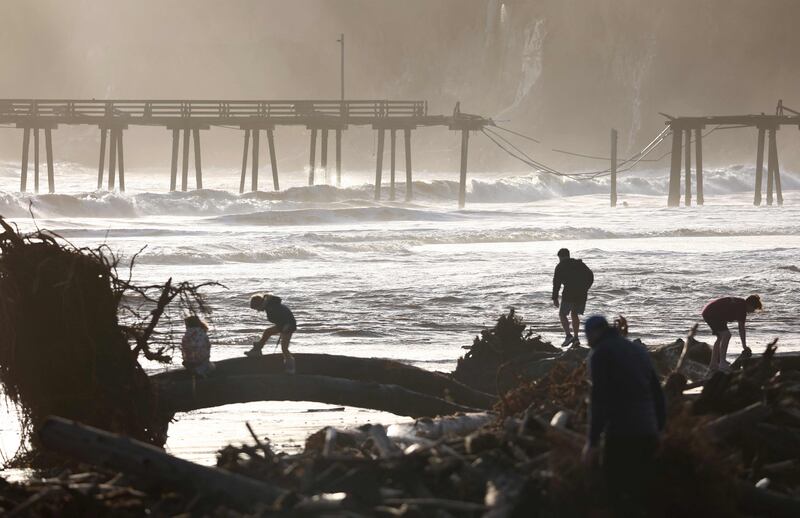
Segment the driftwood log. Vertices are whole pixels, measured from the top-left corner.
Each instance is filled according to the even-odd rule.
[[[234,376],[212,376],[206,379],[160,379],[155,385],[160,416],[167,416],[174,413],[238,403],[261,401],[310,401],[378,410],[415,418],[454,414],[460,412],[474,412],[478,409],[460,405],[426,394],[413,391],[400,386],[317,375],[254,374]]]
[[[323,376],[398,386],[419,393],[450,401],[459,405],[481,409],[489,409],[497,401],[495,396],[474,389],[457,381],[443,373],[433,372],[392,360],[376,358],[364,358],[336,355],[295,353],[297,375]],[[210,378],[221,380],[242,376],[263,375],[275,375],[284,373],[283,358],[281,354],[273,354],[255,358],[235,358],[216,362],[216,369]],[[152,383],[157,386],[157,390],[169,392],[169,386],[176,382],[191,380],[191,374],[182,368],[154,375],[150,377]]]
[[[287,498],[291,494],[283,489],[217,468],[203,466],[171,456],[160,449],[142,442],[57,417],[49,417],[39,431],[39,438],[45,447],[57,453],[81,462],[112,469],[144,480],[148,483],[153,483],[195,493],[202,496],[227,502],[235,507],[248,507],[256,503],[275,504]]]

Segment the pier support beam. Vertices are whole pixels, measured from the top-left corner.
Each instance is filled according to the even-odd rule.
[[[186,192],[188,188],[189,155],[190,130],[187,126],[183,131],[182,165],[181,186],[181,191]]]
[[[172,128],[172,148],[171,165],[170,188],[171,192],[176,190],[177,186],[178,153],[180,136],[180,130],[177,128]]]
[[[201,156],[200,137],[200,133],[199,128],[193,128],[192,132],[194,147],[194,161],[196,177],[196,189],[203,189],[202,177]]]
[[[335,133],[336,171],[336,186],[341,188],[341,164],[342,166],[341,157],[342,129],[336,129]]]
[[[765,133],[765,129],[760,127],[758,130],[757,151],[756,164],[756,171],[754,195],[754,206],[761,206],[762,196],[762,182],[764,159]]]
[[[767,190],[766,199],[767,205],[771,206],[773,203],[773,186],[775,162],[775,151],[776,147],[775,145],[776,129],[769,129],[768,138],[768,152],[767,175]]]
[[[313,186],[315,182],[315,175],[316,153],[317,128],[311,129],[310,142],[309,170],[308,179],[308,185]]]
[[[30,137],[31,130],[28,126],[23,129],[23,137],[22,154],[20,191],[24,193],[27,189],[27,177],[29,157]]]
[[[260,129],[254,128],[251,133],[252,139],[252,161],[251,184],[251,192],[258,192],[259,161],[260,143],[259,144],[260,136]]]
[[[121,129],[117,129],[116,132],[117,142],[118,164],[118,170],[119,188],[120,192],[125,192],[125,176],[124,163],[123,140],[123,133]]]
[[[268,145],[271,165],[273,180],[273,187],[276,192],[280,190],[279,183],[279,177],[277,163],[277,159],[275,150],[274,137],[274,129],[268,129],[267,132]]]
[[[241,174],[239,190],[240,195],[244,193],[248,160],[249,145],[250,137],[250,129],[245,129],[243,148],[243,152]]]
[[[396,130],[391,128],[390,133],[390,182],[389,201],[395,201],[395,194],[396,172]]]
[[[110,140],[109,149],[109,172],[107,188],[110,192],[115,188],[116,175],[117,146],[117,141],[115,129],[111,127],[109,136]]]
[[[771,130],[770,141],[770,152],[772,156],[772,178],[776,196],[776,202],[778,206],[782,205],[783,201],[780,174],[779,159],[777,145],[777,135],[775,130]]]
[[[460,179],[459,188],[459,208],[464,208],[465,204],[466,196],[467,166],[468,152],[469,130],[462,128],[461,143]]]
[[[39,128],[34,128],[34,189],[35,193],[39,194],[39,181],[40,177],[39,170],[40,160],[39,153],[40,149]]]
[[[48,181],[48,193],[54,193],[55,191],[53,159],[52,140],[52,132],[51,128],[45,128],[45,148],[47,165]]]
[[[108,129],[100,127],[100,148],[98,169],[97,190],[102,189],[105,163],[106,147]]]
[[[618,135],[617,130],[613,129],[611,131],[611,148],[610,179],[610,207],[616,207],[617,203],[617,159]]]
[[[702,145],[702,128],[695,128],[695,142],[696,164],[697,201],[696,201],[697,205],[704,205],[703,178],[703,168]]]
[[[411,154],[411,130],[407,128],[404,131],[404,145],[405,157],[406,179],[406,192],[405,199],[407,202],[412,200],[413,194],[413,180]]]
[[[672,129],[673,135],[671,153],[671,163],[669,183],[668,207],[677,207],[680,202],[680,179],[681,157],[682,146],[681,142],[682,134],[682,130],[674,127]]]
[[[328,129],[321,129],[321,140],[320,144],[321,150],[321,166],[324,184],[329,184],[329,178],[327,166],[328,162]]]
[[[374,197],[375,201],[379,201],[381,197],[382,170],[383,164],[385,133],[385,129],[378,129],[378,140],[376,162],[376,169]]]
[[[685,195],[684,202],[687,207],[691,206],[692,196],[692,186],[691,163],[691,129],[687,128],[684,132],[685,136],[685,147],[684,151],[685,165]]]

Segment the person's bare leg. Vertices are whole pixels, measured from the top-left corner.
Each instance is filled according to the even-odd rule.
[[[709,369],[713,371],[714,370],[718,369],[719,364],[719,360],[720,344],[721,340],[719,336],[717,336],[712,348],[712,352],[711,359],[709,365]]]
[[[720,363],[725,362],[727,353],[728,346],[731,338],[731,332],[723,332],[720,337],[720,342],[719,359]]]
[[[572,327],[574,332],[573,334],[576,339],[579,339],[580,325],[580,317],[574,309],[571,313]]]
[[[559,315],[562,326],[567,337],[570,333],[570,323],[567,315],[560,312]]]
[[[295,374],[295,361],[293,356],[290,352],[289,349],[291,334],[282,332],[279,338],[283,355],[285,371],[289,374]]]

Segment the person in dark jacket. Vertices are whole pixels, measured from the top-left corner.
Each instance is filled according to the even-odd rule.
[[[248,357],[256,357],[262,355],[262,349],[271,336],[278,334],[281,347],[284,358],[284,365],[287,373],[294,374],[295,370],[295,361],[289,350],[290,340],[297,327],[295,318],[291,310],[283,304],[281,298],[268,294],[259,294],[251,297],[250,302],[250,308],[259,311],[265,311],[268,320],[274,324],[263,332],[262,337],[254,343],[253,348],[245,353]]]
[[[580,321],[579,315],[584,314],[589,289],[593,283],[594,277],[590,268],[579,259],[571,259],[569,249],[563,248],[558,251],[559,262],[554,270],[552,299],[555,306],[559,308],[559,315],[561,323],[566,335],[562,347],[580,343],[579,337]],[[562,284],[564,288],[559,305],[559,294]],[[572,327],[574,334],[570,332],[570,316]]]
[[[603,465],[611,505],[617,516],[634,516],[643,515],[648,489],[653,473],[654,456],[659,443],[659,435],[664,429],[666,417],[664,394],[646,348],[624,338],[601,316],[592,316],[585,322],[585,333],[591,349],[588,361],[592,386],[589,413],[589,430],[583,456],[587,463],[593,462],[602,434],[605,433]]]
[[[713,371],[718,370],[728,370],[731,366],[726,360],[727,350],[731,335],[726,323],[737,322],[743,350],[747,351],[745,322],[748,314],[762,309],[762,303],[759,295],[751,295],[744,299],[737,297],[724,297],[713,300],[706,304],[701,313],[704,320],[708,324],[716,338],[713,348],[709,369]]]

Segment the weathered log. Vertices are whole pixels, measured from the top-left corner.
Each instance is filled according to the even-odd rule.
[[[373,358],[362,358],[338,355],[294,353],[296,364],[296,373],[300,375],[317,375],[384,384],[396,385],[421,393],[454,402],[461,405],[482,409],[489,409],[496,401],[496,397],[469,387],[442,373],[428,371],[423,369],[387,359]],[[280,374],[284,372],[283,357],[278,353],[255,358],[237,358],[218,361],[212,378],[219,379],[247,375]],[[191,374],[183,368],[151,376],[151,381],[158,386],[166,382],[186,380],[191,379]]]
[[[405,443],[414,442],[418,439],[436,440],[448,436],[465,436],[487,424],[496,418],[495,414],[485,412],[454,416],[445,416],[434,419],[420,419],[413,422],[391,424],[387,430],[387,435],[391,438]]]
[[[156,483],[224,501],[239,507],[246,507],[259,502],[274,504],[287,498],[290,494],[285,490],[219,469],[199,465],[174,457],[155,447],[136,440],[56,417],[49,417],[42,426],[39,435],[42,444],[50,450],[78,461],[115,470],[141,478],[149,483]]]
[[[762,402],[757,402],[735,412],[722,416],[707,424],[706,428],[709,433],[717,439],[722,439],[735,432],[740,431],[746,427],[751,426],[770,415],[771,409]]]
[[[206,379],[171,381],[159,380],[157,385],[159,413],[164,414],[188,411],[231,404],[258,401],[310,401],[378,410],[416,418],[476,411],[476,409],[452,403],[429,395],[411,391],[400,386],[314,375],[261,374],[263,375],[213,376]]]

